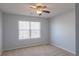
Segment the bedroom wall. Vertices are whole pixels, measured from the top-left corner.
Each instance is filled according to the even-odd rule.
[[[71,10],[65,13],[59,15],[52,18],[51,17],[50,24],[50,29],[51,27],[50,31],[50,35],[51,39],[50,37],[51,41],[50,40],[51,44],[55,45],[56,46],[64,49],[70,52],[75,54],[76,53],[75,49],[76,49],[75,45],[76,47],[75,43],[76,45],[75,32],[75,7],[74,10]]]
[[[22,15],[24,16],[20,15],[10,14],[4,13],[3,16],[4,14],[3,19],[3,24],[4,22],[3,29],[4,29],[3,36],[4,37],[3,40],[4,38],[3,43],[4,41],[3,48],[5,50],[7,50],[19,48],[33,46],[43,44],[48,44],[48,33],[47,35],[48,31],[48,20],[47,20],[43,18],[34,17],[28,16],[26,16]],[[41,22],[41,39],[33,39],[19,40],[18,37],[18,21],[37,21]]]
[[[79,56],[79,3],[77,3],[76,6],[76,55]]]
[[[2,13],[0,11],[0,56],[2,52]]]

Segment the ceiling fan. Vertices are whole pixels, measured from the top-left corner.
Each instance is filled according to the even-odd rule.
[[[42,15],[43,11],[45,13],[49,13],[51,12],[47,10],[47,6],[44,5],[39,3],[40,4],[31,5],[30,8],[34,9],[39,16]]]

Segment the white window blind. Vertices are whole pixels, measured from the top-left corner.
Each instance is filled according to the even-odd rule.
[[[40,22],[31,22],[31,38],[40,38]]]
[[[36,22],[24,21],[19,21],[19,38],[20,40],[25,39],[40,38],[40,33],[41,29],[39,28],[41,27],[40,24],[41,26],[40,22]]]

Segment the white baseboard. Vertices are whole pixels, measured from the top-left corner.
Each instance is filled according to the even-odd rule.
[[[51,43],[51,45],[55,46],[62,49],[71,53],[75,55],[76,55],[76,52],[75,51],[71,51],[58,45],[56,44]]]
[[[9,48],[3,49],[3,51],[11,50],[21,48],[30,47],[35,46],[48,44],[48,42],[35,42],[37,43],[33,43],[26,45],[22,46],[18,46]]]

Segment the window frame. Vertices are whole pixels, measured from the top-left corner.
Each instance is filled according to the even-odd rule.
[[[24,40],[31,39],[40,39],[41,37],[41,22],[37,21],[18,21],[21,22],[29,22],[29,38],[27,38],[23,39],[25,38],[21,39],[23,38],[20,39],[20,33],[19,34],[19,40]],[[39,36],[40,37],[34,38],[32,38],[31,34],[32,32],[31,26],[31,22],[39,22],[40,23],[39,26],[40,26],[39,33],[40,31]],[[20,30],[19,28],[19,31],[17,32],[20,32]],[[19,26],[18,25],[18,27],[19,27]]]

